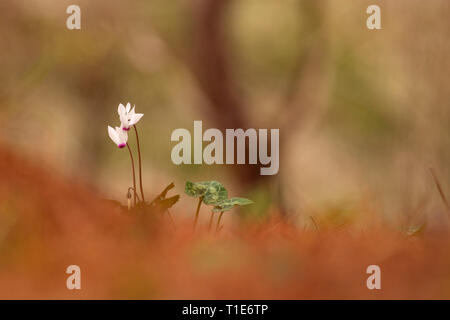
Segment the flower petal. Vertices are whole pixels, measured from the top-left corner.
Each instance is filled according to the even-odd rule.
[[[132,115],[132,117],[130,122],[131,124],[129,125],[133,125],[137,123],[144,115],[145,114],[141,114],[140,113]]]
[[[125,132],[122,128],[116,127],[116,131],[118,135],[119,140],[119,144],[126,144],[128,139],[128,134],[126,130]]]
[[[119,116],[121,116],[125,114],[126,110],[124,105],[120,103],[118,107],[118,112]]]
[[[119,138],[117,131],[112,128],[113,127],[108,126],[108,132],[109,136],[113,142],[117,145],[120,143]]]
[[[123,128],[127,129],[129,127],[128,116],[125,114],[124,114],[120,116],[121,126]]]

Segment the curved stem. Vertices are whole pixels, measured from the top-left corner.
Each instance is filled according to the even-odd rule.
[[[221,219],[223,215],[224,211],[222,211],[219,216],[216,227],[216,234],[219,230],[220,224]]]
[[[200,197],[199,200],[196,211],[194,223],[193,229],[195,230],[196,228],[197,222],[198,220],[200,207],[203,200],[203,197]]]
[[[140,202],[141,201],[138,195],[134,189],[133,187],[129,187],[128,189],[128,193],[130,189],[133,190],[133,191],[137,197],[137,201]]]
[[[212,230],[211,229],[214,216],[215,212],[213,211],[212,211],[208,227],[208,231]]]
[[[139,171],[139,179],[142,202],[145,202],[144,194],[143,190],[142,179],[142,172],[141,157],[139,140],[138,133],[136,126],[137,125],[133,125],[135,131],[137,144],[138,157]]]
[[[134,161],[132,153],[128,143],[126,144],[128,149],[131,160],[132,168],[133,185],[134,197],[134,206],[136,206],[136,197],[137,195],[135,190],[136,190],[135,172]]]

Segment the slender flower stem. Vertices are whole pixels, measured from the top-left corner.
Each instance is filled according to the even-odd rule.
[[[132,153],[128,143],[126,144],[128,149],[131,160],[132,168],[133,186],[134,202],[134,206],[136,206],[136,195],[137,197],[136,190],[136,185],[134,161]]]
[[[215,212],[213,210],[210,217],[210,219],[208,227],[208,231],[212,230],[211,229],[214,216]]]
[[[138,133],[136,125],[133,125],[135,131],[137,144],[138,157],[139,171],[139,179],[140,187],[142,202],[145,202],[144,194],[143,190],[142,177],[142,172],[141,157],[139,140]]]
[[[224,212],[222,211],[219,216],[216,227],[216,233],[219,231],[220,223],[222,217]]]
[[[196,211],[194,223],[193,229],[195,230],[196,228],[197,222],[198,220],[200,207],[203,200],[203,197],[200,197],[199,200]]]

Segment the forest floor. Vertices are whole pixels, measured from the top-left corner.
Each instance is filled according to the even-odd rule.
[[[362,232],[349,228],[318,230],[303,230],[274,219],[253,226],[237,227],[226,226],[218,236],[201,227],[193,234],[191,221],[177,219],[183,212],[172,211],[177,225],[175,230],[168,219],[161,219],[158,213],[153,217],[133,216],[104,201],[87,187],[68,181],[48,170],[37,167],[0,147],[0,298],[5,299],[283,299],[415,299],[450,298],[450,238],[443,236],[410,237],[400,232],[378,227]],[[67,290],[66,285],[66,267],[77,264],[81,269],[81,290]],[[377,264],[381,269],[381,290],[368,290],[366,267]]]

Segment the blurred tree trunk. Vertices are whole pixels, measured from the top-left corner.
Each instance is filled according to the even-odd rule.
[[[193,72],[210,103],[210,116],[220,129],[258,127],[246,116],[245,106],[239,96],[238,91],[230,73],[230,63],[228,55],[226,31],[224,27],[224,20],[227,14],[227,9],[233,0],[199,0],[194,3],[193,10],[195,25],[193,47]],[[305,69],[311,61],[314,67],[309,68],[309,72],[315,72],[315,68],[321,60],[319,52],[322,48],[320,32],[323,24],[323,13],[324,1],[320,0],[314,1],[307,1],[299,1],[299,18],[302,17],[305,21],[304,26],[309,37],[315,39],[311,42],[311,47],[301,54],[284,97],[281,98],[279,111],[277,117],[271,124],[273,128],[280,128],[280,169],[282,165],[282,145],[297,128],[305,110],[302,96],[305,91],[310,90],[308,85],[301,85],[306,75]],[[245,190],[262,184],[276,188],[270,193],[276,196],[280,210],[284,212],[282,182],[282,172],[274,176],[260,176],[260,166],[250,165],[236,165],[231,168],[236,179]],[[248,145],[246,151],[248,155]],[[305,39],[297,39],[301,41]]]
[[[227,52],[227,41],[224,28],[224,18],[226,17],[227,9],[232,0],[202,0],[195,3],[193,12],[196,23],[195,27],[193,45],[193,68],[194,74],[201,88],[210,102],[211,111],[209,117],[215,121],[217,128],[223,130],[227,128],[241,128],[245,130],[252,125],[245,113],[245,107],[240,99],[234,82],[230,74],[230,67]],[[233,172],[243,188],[252,186],[259,182],[261,178],[258,166],[252,165],[233,165]],[[248,155],[248,146],[246,146],[246,152]]]

